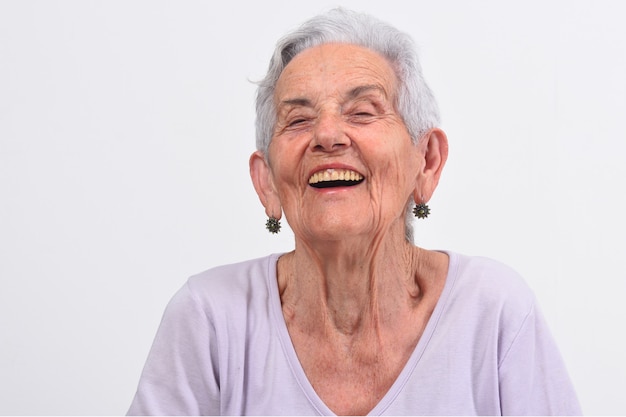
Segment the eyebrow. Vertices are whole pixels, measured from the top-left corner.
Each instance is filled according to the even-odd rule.
[[[377,92],[381,94],[385,98],[387,98],[387,94],[384,88],[377,84],[370,84],[366,85],[358,86],[349,91],[346,95],[347,100],[351,100],[356,98],[364,94],[371,92]]]
[[[279,104],[279,108],[285,106],[285,105],[290,106],[296,106],[311,107],[312,103],[309,99],[305,98],[294,98],[292,99],[288,99],[282,100]]]
[[[355,99],[360,96],[370,92],[376,92],[380,93],[383,97],[387,98],[387,94],[384,88],[377,84],[368,84],[354,87],[345,94],[346,101]],[[297,97],[283,100],[279,103],[278,108],[281,108],[285,106],[308,107],[313,107],[313,103],[310,99],[301,97]]]

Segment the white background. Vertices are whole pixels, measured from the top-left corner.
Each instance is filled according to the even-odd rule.
[[[293,237],[286,227],[278,237],[264,230],[264,213],[248,178],[248,158],[254,147],[253,81],[262,78],[276,39],[306,19],[338,3],[279,1],[24,1],[0,0],[0,414],[123,414],[128,407],[166,302],[188,276],[213,266],[291,249]],[[626,235],[624,216],[626,73],[626,1],[426,1],[357,0],[340,3],[347,7],[369,12],[412,34],[419,46],[425,74],[440,103],[452,152],[428,220],[415,223],[418,245],[498,258],[521,272],[536,293],[560,346],[586,414],[626,414],[625,274],[623,264]]]

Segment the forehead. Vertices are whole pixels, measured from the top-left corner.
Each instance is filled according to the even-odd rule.
[[[275,98],[281,99],[291,95],[305,94],[309,95],[323,92],[336,93],[342,93],[353,90],[361,85],[376,85],[389,97],[394,95],[396,84],[396,76],[389,62],[381,55],[376,52],[364,47],[348,44],[339,44],[331,43],[306,49],[293,58],[283,71],[276,85]]]

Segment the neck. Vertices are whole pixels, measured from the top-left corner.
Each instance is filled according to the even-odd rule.
[[[328,334],[329,331],[350,337],[382,331],[386,327],[397,325],[397,315],[410,311],[420,300],[423,290],[419,277],[423,251],[407,242],[401,234],[402,238],[388,239],[368,239],[367,243],[346,239],[314,245],[297,242],[295,251],[281,258],[279,265],[279,284],[286,320],[292,322],[312,333]]]

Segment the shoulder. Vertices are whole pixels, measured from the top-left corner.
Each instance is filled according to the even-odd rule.
[[[475,297],[484,302],[499,303],[511,303],[518,304],[527,311],[534,302],[534,294],[521,275],[515,270],[506,264],[490,258],[449,253],[451,270],[449,275],[454,279],[455,292],[460,292],[465,297]]]
[[[533,292],[519,273],[509,266],[493,259],[449,253],[450,259],[450,268],[448,276],[446,311],[446,315],[453,320],[460,320],[470,328],[474,328],[484,333],[490,328],[505,337],[501,341],[511,338],[533,312],[536,306],[536,300]]]
[[[252,295],[266,297],[270,290],[268,286],[269,278],[275,274],[275,265],[279,255],[271,255],[263,257],[215,267],[189,277],[185,286],[187,290],[199,304],[214,303],[221,304],[248,299]]]
[[[275,275],[275,266],[278,255],[271,255],[266,257],[215,267],[190,277],[180,289],[171,298],[163,314],[161,327],[171,338],[173,334],[187,334],[186,339],[198,338],[203,332],[207,332],[225,343],[234,340],[245,341],[251,323],[257,323],[269,320],[270,303],[276,298],[271,295],[275,291],[270,278]]]
[[[210,320],[227,319],[236,315],[248,314],[249,310],[266,303],[272,290],[270,286],[270,277],[275,276],[275,269],[276,261],[279,255],[271,255],[264,257],[215,267],[190,277],[171,299],[166,310],[167,315],[181,318],[188,317],[204,318]]]
[[[458,333],[476,342],[480,341],[483,351],[490,346],[497,346],[498,364],[525,324],[536,317],[536,300],[533,292],[518,272],[509,266],[493,259],[449,253],[450,260],[444,318],[446,324],[456,329]]]
[[[194,275],[189,278],[188,283],[194,290],[201,290],[205,288],[209,288],[216,290],[223,288],[229,290],[248,285],[256,279],[260,277],[267,277],[275,266],[278,255],[270,255],[263,257],[239,262],[217,266]]]

